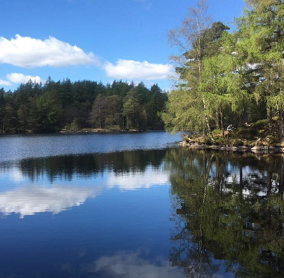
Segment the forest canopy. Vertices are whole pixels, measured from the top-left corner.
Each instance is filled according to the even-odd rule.
[[[87,80],[83,81],[72,82],[68,79],[56,82],[49,77],[45,84],[41,84],[30,82],[21,85],[14,91],[6,91],[0,88],[0,133],[32,131],[37,132],[52,132],[64,129],[72,131],[77,131],[83,128],[97,128],[119,130],[134,129],[138,130],[153,129],[163,129],[164,125],[158,114],[164,109],[167,98],[167,94],[160,89],[157,85],[153,85],[149,90],[143,83],[137,84],[120,81],[115,81],[111,84],[104,85],[100,82],[90,81]]]
[[[228,27],[219,21],[213,23],[208,16],[206,1],[199,0],[194,8],[189,9],[188,15],[182,22],[181,26],[169,32],[169,42],[180,50],[178,55],[172,57],[176,64],[176,72],[180,75],[175,89],[170,92],[166,110],[162,115],[167,129],[175,131],[179,130],[203,132],[204,137],[208,136],[214,140],[212,130],[218,130],[223,131],[231,123],[235,126],[242,126],[246,122],[253,122],[265,119],[271,124],[272,120],[277,121],[279,139],[284,140],[284,122],[283,118],[284,104],[283,86],[284,82],[284,66],[283,62],[284,48],[284,0],[247,0],[247,8],[243,10],[243,15],[235,20],[236,27],[233,32],[228,31]]]

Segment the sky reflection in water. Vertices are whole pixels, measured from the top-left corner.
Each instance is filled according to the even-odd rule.
[[[123,273],[124,277],[133,277],[133,272],[139,271],[138,277],[146,277],[150,275],[162,275],[166,277],[174,277],[176,272],[183,273],[179,270],[171,268],[167,256],[170,223],[168,222],[169,188],[169,172],[163,169],[162,163],[166,150],[161,150],[156,153],[152,151],[131,151],[118,153],[23,159],[25,160],[0,163],[0,211],[2,215],[0,231],[0,243],[4,253],[0,254],[0,276],[7,277],[12,274],[21,276],[36,277],[70,277],[86,277],[117,277]],[[155,189],[150,193],[150,188]],[[14,247],[17,251],[15,255]]]
[[[67,183],[56,179],[53,184],[49,184],[44,175],[42,180],[35,183],[27,183],[8,191],[0,192],[0,211],[5,215],[9,215],[13,213],[19,214],[23,218],[24,216],[31,215],[42,212],[49,212],[56,214],[76,206],[80,206],[89,198],[93,199],[104,191],[116,187],[120,190],[137,190],[154,186],[164,185],[168,184],[169,175],[167,171],[150,167],[147,167],[144,172],[116,173],[110,170],[103,172],[97,177],[87,179],[85,178],[75,177],[70,186],[70,181]],[[12,168],[11,172],[9,171],[5,174],[1,175],[0,180],[1,184],[10,183],[14,181],[18,181],[22,174],[16,169]]]
[[[284,261],[283,246],[284,224],[282,212],[284,208],[283,199],[284,164],[282,156],[268,157],[257,157],[252,155],[222,154],[211,152],[193,151],[177,148],[165,148],[157,150],[138,150],[108,153],[38,157],[0,162],[0,248],[0,277],[136,277],[140,278],[177,277],[282,277]]]

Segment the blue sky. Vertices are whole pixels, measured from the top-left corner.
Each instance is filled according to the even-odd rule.
[[[171,85],[168,75],[172,68],[168,57],[175,53],[175,49],[171,48],[167,41],[167,35],[169,30],[179,26],[187,13],[188,8],[194,6],[197,1],[185,0],[8,0],[0,0],[0,86],[6,90],[13,89],[30,78],[37,81],[45,81],[49,75],[55,81],[69,78],[73,81],[85,79],[106,82],[123,79],[137,83],[141,81],[148,85],[157,84],[163,89],[168,89]],[[231,26],[234,18],[240,16],[244,5],[243,0],[208,0],[209,14],[214,21],[220,20]]]

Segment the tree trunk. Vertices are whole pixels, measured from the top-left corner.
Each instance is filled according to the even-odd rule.
[[[220,109],[218,109],[215,114],[216,116],[215,123],[216,121],[216,127],[219,131],[220,130],[219,117],[219,111],[218,110]]]
[[[206,128],[205,125],[206,127],[205,121],[206,123],[205,114],[204,112],[203,115],[203,126],[202,127],[203,137],[205,140],[206,134]]]
[[[205,125],[206,124],[209,135],[212,141],[214,141],[213,135],[211,131],[210,124],[209,126],[209,121],[206,113],[206,109],[207,111],[205,99],[203,96],[203,109],[205,121]]]

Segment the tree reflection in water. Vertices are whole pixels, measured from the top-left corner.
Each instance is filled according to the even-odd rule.
[[[225,260],[226,272],[231,272],[237,277],[283,277],[284,271],[283,227],[284,229],[283,212],[284,207],[283,196],[284,156],[257,156],[249,154],[218,153],[214,152],[189,150],[182,148],[168,150],[165,161],[165,166],[171,173],[173,219],[175,226],[171,238],[173,246],[170,255],[170,260],[173,266],[182,266],[187,277],[210,277],[220,270],[220,261]]]
[[[134,151],[129,151],[110,153],[104,153],[77,155],[55,156],[40,158],[33,158],[21,160],[19,164],[22,174],[29,177],[33,181],[46,174],[51,183],[57,177],[65,178],[67,180],[71,181],[75,175],[80,175],[85,177],[89,177],[93,175],[102,174],[107,169],[112,170],[115,174],[135,172],[144,172],[148,166],[152,166],[154,168],[159,168],[165,156],[166,150],[160,150],[154,151],[150,150],[138,150]],[[1,169],[6,165],[0,163]]]

